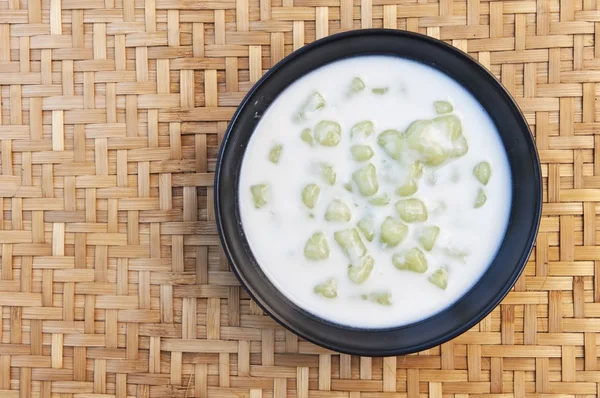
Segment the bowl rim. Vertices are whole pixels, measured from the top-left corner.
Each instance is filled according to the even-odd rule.
[[[379,28],[352,30],[334,34],[309,43],[289,54],[268,70],[251,88],[240,103],[230,121],[220,146],[215,168],[214,191],[214,201],[217,229],[221,244],[233,272],[251,297],[271,318],[284,327],[306,340],[325,348],[346,354],[377,357],[408,354],[428,349],[444,343],[455,338],[473,327],[493,311],[511,290],[524,269],[536,240],[542,215],[543,189],[540,160],[533,136],[524,115],[512,95],[491,72],[468,54],[440,40],[418,33],[400,30]],[[508,281],[482,309],[473,317],[465,321],[462,325],[438,337],[410,347],[398,348],[393,347],[375,350],[355,346],[349,347],[331,340],[325,341],[317,335],[302,332],[293,326],[291,322],[276,311],[260,295],[239,269],[240,265],[236,262],[226,235],[221,197],[222,166],[231,136],[241,114],[252,97],[267,80],[284,66],[292,62],[297,58],[321,46],[334,42],[369,35],[389,35],[420,40],[462,59],[485,75],[517,117],[519,125],[527,132],[526,143],[533,159],[533,174],[535,178],[531,182],[535,187],[533,209],[533,221],[529,229],[523,251],[509,277]],[[429,317],[417,322],[397,327],[377,329],[362,329],[336,325],[339,329],[356,330],[365,333],[375,333],[417,325],[442,313],[456,304],[456,302]],[[479,280],[457,300],[457,302],[466,297],[479,282]],[[485,270],[480,279],[489,271]],[[459,83],[473,95],[471,91]],[[313,318],[323,320],[313,315]],[[332,322],[324,325],[334,325]],[[490,265],[496,260],[495,256]],[[515,199],[513,190],[513,204]],[[435,68],[443,73],[440,68]]]

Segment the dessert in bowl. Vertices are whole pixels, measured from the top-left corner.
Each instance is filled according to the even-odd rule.
[[[407,32],[380,30],[348,32],[320,40],[290,55],[269,71],[248,94],[230,124],[220,154],[215,185],[217,218],[223,244],[237,276],[252,295],[276,320],[308,340],[339,351],[367,355],[390,355],[417,351],[448,340],[475,324],[503,299],[524,267],[535,237],[541,211],[541,178],[536,151],[527,125],[513,100],[492,76],[468,56],[436,40]]]

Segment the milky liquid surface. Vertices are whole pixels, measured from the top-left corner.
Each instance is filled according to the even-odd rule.
[[[281,94],[262,117],[249,142],[244,156],[239,185],[239,203],[243,229],[255,258],[268,278],[284,295],[301,308],[321,318],[343,325],[365,328],[400,326],[428,318],[452,304],[467,292],[483,274],[493,259],[505,233],[511,202],[510,170],[504,149],[495,127],[487,114],[475,99],[455,81],[435,69],[402,58],[382,56],[365,56],[338,61],[320,68],[296,81]],[[462,131],[470,146],[467,154],[436,168],[426,167],[415,197],[424,201],[429,213],[426,223],[409,223],[409,236],[396,248],[383,248],[379,239],[379,225],[388,216],[399,218],[393,205],[402,198],[394,193],[407,170],[389,157],[377,143],[377,136],[387,128],[404,132],[413,120],[436,118],[433,102],[440,100],[449,101],[462,122]],[[376,167],[380,185],[377,196],[387,192],[392,199],[388,206],[375,207],[357,193],[348,192],[343,185],[352,180],[352,172],[365,165],[352,159],[350,129],[354,124],[367,119],[374,123],[375,133],[366,142],[376,153],[370,161]],[[348,261],[333,238],[334,232],[354,226],[366,214],[374,218],[377,232],[372,242],[361,238],[376,261],[371,275],[362,285],[355,284],[347,277]],[[420,228],[429,225],[438,225],[441,231],[433,251],[424,251],[429,269],[423,274],[397,269],[392,265],[392,255],[419,246],[417,238]],[[303,128],[312,128],[321,120],[334,120],[342,126],[342,139],[337,147],[311,146],[299,139]],[[326,261],[310,261],[304,257],[304,247],[309,237],[319,230],[328,236],[330,255]],[[352,207],[352,220],[348,223],[327,222],[324,218],[325,210],[334,198],[342,199]],[[327,105],[303,122],[295,120],[298,109],[313,91],[319,91]],[[249,186],[262,183],[270,184],[269,203],[260,209],[254,206]],[[317,205],[311,211],[301,202],[301,190],[309,183],[319,184],[321,191]],[[337,281],[338,297],[329,299],[313,293],[314,286],[332,278]],[[484,186],[473,175],[473,168],[481,161],[488,161],[493,169],[490,181]],[[360,298],[373,291],[390,291],[393,304],[386,307]],[[317,165],[324,161],[333,165],[337,174],[336,185],[330,186],[322,180]],[[448,286],[444,291],[428,281],[428,276],[442,266],[448,271]],[[354,77],[360,77],[367,86],[363,92],[349,96],[349,85]],[[268,156],[273,145],[283,145],[278,165],[269,161]],[[488,200],[481,208],[473,209],[475,197],[482,187]],[[449,256],[448,251],[469,253],[464,259]],[[371,88],[388,87],[384,95],[373,94]]]

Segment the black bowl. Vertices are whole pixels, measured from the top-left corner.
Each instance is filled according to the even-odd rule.
[[[222,144],[217,164],[215,188],[216,220],[224,249],[236,275],[257,303],[282,325],[305,339],[333,350],[357,355],[376,356],[400,355],[420,351],[445,342],[470,329],[496,307],[516,282],[525,265],[536,237],[541,214],[542,188],[540,167],[535,145],[525,120],[511,96],[489,72],[466,54],[440,41],[418,34],[402,31],[374,29],[347,32],[335,35],[313,42],[288,56],[268,71],[250,91],[240,105],[230,124]],[[306,312],[287,299],[266,277],[257,263],[245,237],[238,205],[238,185],[243,156],[250,138],[261,117],[279,94],[296,80],[323,65],[345,58],[359,55],[390,55],[414,60],[438,69],[464,86],[487,111],[498,130],[507,153],[512,175],[512,205],[506,234],[493,262],[478,282],[460,299],[447,309],[423,321],[400,327],[381,329],[361,329],[342,326],[326,321]]]

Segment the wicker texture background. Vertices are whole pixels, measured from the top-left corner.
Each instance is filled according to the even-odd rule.
[[[593,397],[600,389],[597,334],[600,330],[600,238],[596,228],[600,181],[600,111],[596,101],[600,83],[600,0],[455,1],[399,0],[0,0],[0,237],[1,251],[0,284],[0,397],[108,398],[113,397],[312,397],[316,398],[443,397]],[[262,313],[239,286],[219,248],[213,213],[213,174],[217,150],[228,121],[244,94],[269,66],[309,41],[343,30],[383,26],[422,32],[449,42],[472,55],[491,70],[516,97],[535,133],[543,165],[545,208],[537,245],[524,274],[502,305],[476,327],[448,344],[408,357],[376,359],[339,355],[299,340]]]

